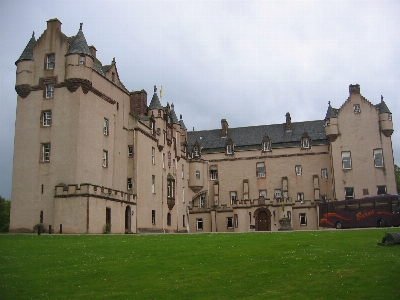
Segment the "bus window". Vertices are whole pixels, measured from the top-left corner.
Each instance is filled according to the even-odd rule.
[[[350,200],[352,201],[347,201],[346,204],[346,210],[358,210],[359,208],[359,201],[357,200]]]
[[[392,199],[392,212],[395,213],[399,213],[400,209],[400,201],[398,201],[394,199]]]
[[[337,203],[334,203],[333,206],[333,211],[344,211],[345,209],[345,203],[341,202]]]
[[[360,203],[360,209],[369,209],[374,207],[374,200],[372,199],[370,200],[364,200],[366,201],[361,200]]]
[[[385,198],[381,199],[376,199],[375,202],[375,208],[378,209],[378,208],[381,209],[386,209],[390,210],[391,209],[390,204],[390,203],[389,199]]]

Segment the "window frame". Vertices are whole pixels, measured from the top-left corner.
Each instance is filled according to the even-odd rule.
[[[199,196],[199,206],[200,208],[205,207],[206,207],[206,196],[207,195],[203,194]]]
[[[46,111],[42,111],[41,122],[42,127],[50,127],[52,124],[52,111],[50,110],[44,110]]]
[[[212,165],[214,166],[210,166],[210,180],[218,180],[218,169],[216,165]]]
[[[153,146],[151,151],[152,161],[152,165],[155,165],[155,149]]]
[[[151,218],[152,222],[152,225],[156,225],[156,211],[154,210],[152,210]]]
[[[265,167],[265,163],[263,162],[259,162],[255,164],[257,165],[256,166],[257,178],[265,178],[266,176]]]
[[[387,194],[387,189],[386,185],[378,185],[377,188],[377,195],[383,195]],[[384,191],[383,193],[380,193],[380,189],[382,189],[383,187]]]
[[[198,170],[196,170],[195,173],[196,180],[200,180],[201,178],[200,171]]]
[[[275,189],[274,192],[274,198],[277,199],[281,199],[282,197],[282,190],[280,189]]]
[[[226,218],[227,222],[227,229],[234,229],[234,221],[233,217],[228,217]]]
[[[302,166],[300,165],[296,165],[295,168],[295,173],[297,176],[301,176],[302,174]]]
[[[54,98],[54,83],[49,83],[45,85],[45,98],[48,99]]]
[[[271,150],[271,143],[268,139],[268,141],[264,141],[262,142],[262,146],[263,152],[270,152]]]
[[[203,230],[203,219],[201,218],[196,218],[196,230],[198,231]]]
[[[342,169],[347,170],[351,170],[352,168],[352,162],[351,155],[351,151],[343,151],[341,152],[342,160]],[[345,163],[349,164],[347,165],[349,166],[345,166]],[[348,157],[347,155],[348,153]]]
[[[171,178],[167,178],[167,198],[170,199],[175,199],[175,179]]]
[[[128,145],[128,157],[133,157],[133,145]]]
[[[354,192],[354,187],[346,187],[344,188],[345,196],[345,200],[348,200],[355,199]],[[350,192],[351,190],[352,194],[353,195],[348,194],[348,192]]]
[[[151,183],[152,187],[152,193],[155,194],[155,175],[152,175],[152,179]]]
[[[103,157],[102,161],[103,159],[102,164],[103,168],[108,168],[108,151],[103,149]]]
[[[301,141],[301,147],[304,149],[310,149],[310,141],[309,137],[303,137]]]
[[[304,193],[302,192],[298,192],[297,195],[297,201],[301,201],[299,202],[304,203]]]
[[[259,197],[267,198],[267,190],[259,190]],[[266,195],[263,195],[264,194]]]
[[[328,175],[327,170],[328,169],[325,168],[321,169],[321,178],[324,179],[328,179]]]
[[[230,204],[233,205],[237,200],[237,191],[231,191],[229,192]]]
[[[300,226],[307,226],[307,217],[306,213],[299,213],[299,220]]]
[[[85,61],[86,59],[85,55],[80,55],[79,58],[78,64],[81,65],[85,65]]]
[[[132,178],[127,178],[127,189],[130,190],[134,187],[133,186]]]
[[[50,54],[46,54],[45,69],[48,70],[53,70],[55,66],[55,54],[53,53],[48,53]]]
[[[378,168],[384,167],[383,148],[382,150],[382,148],[378,148],[373,150],[374,164],[375,167]],[[377,161],[380,160],[381,165],[377,165]],[[377,158],[378,153],[379,154],[382,156],[379,158]]]
[[[50,162],[51,146],[51,144],[49,143],[42,143],[41,146],[41,157],[40,161],[44,163],[46,163]]]
[[[104,118],[103,123],[103,135],[108,136],[109,134],[109,120],[106,118]]]
[[[361,113],[361,109],[360,104],[354,104],[353,106],[353,110],[355,114],[357,114]]]
[[[233,144],[229,143],[226,145],[226,154],[228,155],[232,155],[233,153]]]

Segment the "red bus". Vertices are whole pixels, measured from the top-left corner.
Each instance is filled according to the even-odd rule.
[[[324,202],[319,204],[319,227],[333,227],[338,229],[345,228],[378,227],[383,227],[400,226],[400,204],[399,195],[379,195],[377,196],[372,196],[359,199],[355,199],[339,201]]]

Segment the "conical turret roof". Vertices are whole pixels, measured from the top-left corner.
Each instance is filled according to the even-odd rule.
[[[333,118],[337,118],[338,110],[332,107],[329,101],[329,104],[325,119]]]
[[[177,116],[174,110],[174,105],[172,102],[171,107],[171,113],[172,119],[174,124],[179,124],[179,120],[178,122]]]
[[[83,23],[80,23],[80,28],[76,36],[72,38],[71,39],[70,47],[69,48],[67,54],[80,54],[91,55],[89,48],[82,30],[82,27]]]
[[[386,113],[391,113],[391,112],[386,104],[383,99],[383,96],[381,96],[381,102],[382,103],[378,104],[379,114]]]
[[[33,49],[36,42],[36,40],[34,36],[34,32],[33,31],[32,36],[24,50],[19,58],[15,63],[16,65],[19,61],[26,60],[34,60],[33,53]]]
[[[157,89],[155,85],[154,87],[154,93],[152,99],[148,108],[150,110],[157,109],[157,110],[161,109],[162,110],[163,108],[161,104],[157,94]]]

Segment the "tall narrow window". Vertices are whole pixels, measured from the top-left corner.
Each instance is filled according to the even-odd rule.
[[[302,226],[306,226],[307,224],[307,218],[305,213],[300,213],[299,217],[300,219],[300,225]]]
[[[165,153],[163,153],[162,156],[162,166],[164,170],[165,168]]]
[[[84,65],[85,63],[85,56],[84,55],[80,55],[79,60],[79,65]]]
[[[295,166],[295,171],[296,175],[302,175],[302,167],[300,165],[296,165],[298,166]]]
[[[383,167],[383,156],[382,149],[374,149],[373,151],[374,159],[374,163],[375,167]]]
[[[217,180],[218,178],[217,166],[211,166],[210,169],[210,179],[213,180]]]
[[[234,220],[235,228],[239,227],[238,226],[238,215],[236,214],[234,214]]]
[[[196,221],[196,230],[203,230],[203,222],[202,218],[197,218]]]
[[[44,143],[42,144],[41,145],[41,161],[44,162],[49,162],[50,160],[50,143]]]
[[[232,147],[233,148],[232,144],[227,144],[226,147],[226,154],[230,155],[231,154],[233,153]]]
[[[308,137],[304,137],[303,139],[302,137],[302,147],[303,149],[307,149],[310,148],[310,142]]]
[[[323,179],[327,179],[328,177],[327,169],[321,169],[321,178]]]
[[[272,151],[271,150],[271,144],[269,140],[268,141],[264,141],[262,144],[262,148],[264,152]]]
[[[235,191],[231,191],[230,194],[230,203],[231,205],[235,203],[237,199],[237,192]]]
[[[182,223],[183,227],[186,227],[186,224],[185,215],[181,216],[183,217],[182,220],[183,222]]]
[[[48,54],[47,56],[46,54],[46,59],[45,68],[48,69],[54,69],[55,61],[55,55],[53,54]]]
[[[233,229],[233,218],[231,217],[227,217],[227,228],[229,229]]]
[[[133,145],[128,145],[128,157],[132,157],[133,155]]]
[[[43,111],[42,114],[42,126],[51,126],[51,118],[52,114],[51,111]]]
[[[167,181],[167,198],[175,198],[175,180],[171,178],[168,178]]]
[[[152,153],[151,151],[152,159],[152,163],[154,166],[155,162],[155,149],[156,148],[152,147]]]
[[[132,183],[132,178],[128,178],[127,181],[127,189],[130,189],[128,190],[132,189],[133,184]]]
[[[105,118],[104,117],[103,128],[103,134],[107,136],[108,136],[109,132],[109,120]]]
[[[199,204],[200,207],[205,207],[206,205],[206,198],[205,194],[201,194],[203,195],[200,195]]]
[[[342,163],[343,169],[351,169],[352,167],[351,156],[351,152],[349,151],[345,151],[343,152],[342,153]]]
[[[154,210],[152,210],[151,218],[153,226],[154,225],[156,224],[156,216],[155,215],[156,211]]]
[[[152,175],[152,192],[154,195],[155,191],[155,175]]]
[[[167,226],[171,226],[171,214],[169,211],[167,214]]]
[[[105,168],[109,167],[108,166],[108,151],[104,150],[103,151],[103,162],[102,166]]]
[[[182,171],[181,178],[184,179],[184,172],[185,174],[184,169],[184,164],[182,164]]]
[[[196,179],[199,180],[200,178],[200,171],[198,170],[196,170]]]
[[[46,98],[53,98],[54,96],[54,84],[46,84]]]
[[[304,194],[302,193],[297,193],[297,201],[301,201],[302,204],[304,201]]]
[[[265,176],[265,165],[262,161],[261,163],[257,163],[256,165],[257,173],[257,177],[260,178],[264,178]]]

